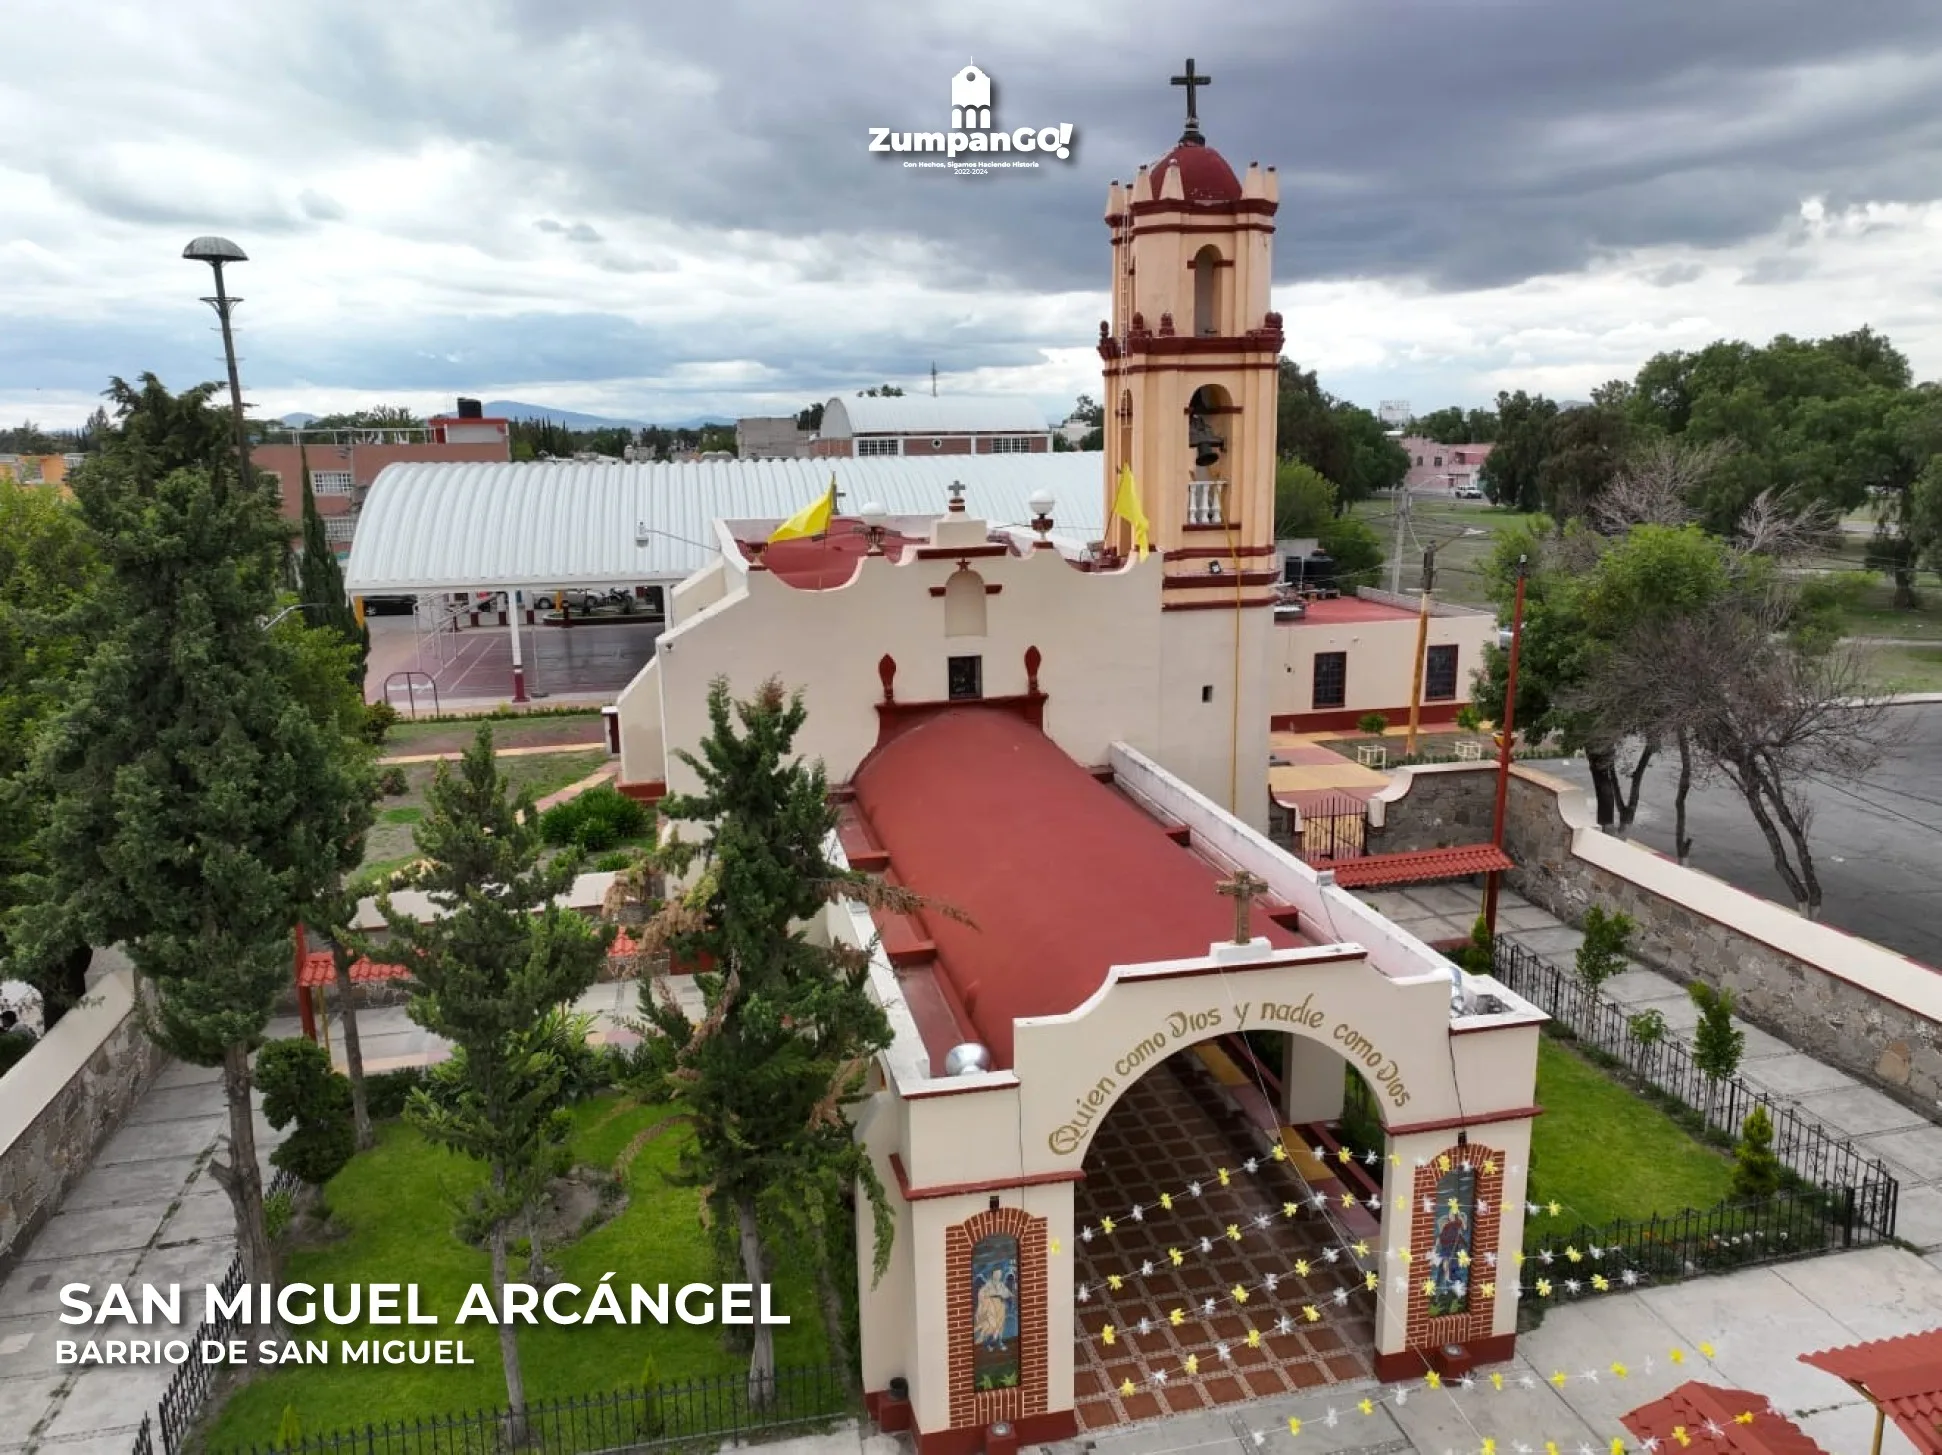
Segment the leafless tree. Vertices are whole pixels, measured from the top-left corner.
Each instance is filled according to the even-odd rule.
[[[1767,843],[1774,865],[1800,913],[1813,920],[1821,913],[1822,892],[1809,841],[1814,814],[1802,790],[1812,780],[1858,781],[1873,769],[1894,735],[1886,700],[1868,693],[1861,655],[1845,647],[1819,652],[1803,651],[1776,634],[1765,605],[1730,599],[1707,611],[1674,619],[1642,634],[1615,658],[1602,691],[1646,693],[1634,709],[1658,719],[1664,732],[1682,744],[1685,772],[1675,831],[1683,859],[1690,846],[1685,836],[1683,793],[1693,764],[1719,773],[1743,799]]]
[[[1691,523],[1699,517],[1690,499],[1736,449],[1730,441],[1695,444],[1676,437],[1662,437],[1646,441],[1631,452],[1592,508],[1595,526],[1607,535],[1621,535],[1634,526],[1644,524],[1675,526]]]
[[[1762,557],[1779,562],[1795,560],[1825,546],[1828,536],[1839,529],[1839,514],[1821,502],[1802,506],[1790,505],[1784,497],[1770,490],[1759,494],[1741,515],[1731,545],[1737,557]]]

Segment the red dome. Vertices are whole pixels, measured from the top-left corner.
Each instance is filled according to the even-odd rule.
[[[1178,168],[1185,198],[1190,203],[1229,203],[1242,199],[1242,188],[1231,167],[1216,150],[1201,144],[1181,143],[1153,166],[1151,179],[1155,196],[1159,196],[1170,169]]]

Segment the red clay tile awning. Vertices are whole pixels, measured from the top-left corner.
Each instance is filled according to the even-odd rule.
[[[330,951],[315,951],[306,955],[298,981],[300,988],[311,988],[333,984],[335,979],[335,970],[333,957]],[[350,977],[354,984],[408,978],[409,972],[402,966],[376,963],[361,956],[350,968]]]
[[[1346,888],[1369,888],[1441,881],[1515,869],[1515,863],[1500,849],[1490,845],[1477,845],[1319,861],[1313,867],[1334,871],[1337,884]]]
[[[1942,1328],[1799,1356],[1802,1362],[1848,1382],[1888,1416],[1921,1455],[1942,1455]]]
[[[1640,1407],[1621,1417],[1623,1425],[1642,1441],[1653,1440],[1659,1450],[1689,1452],[1693,1455],[1827,1455],[1826,1451],[1789,1420],[1771,1411],[1771,1403],[1765,1395],[1692,1381],[1678,1387],[1659,1400]]]

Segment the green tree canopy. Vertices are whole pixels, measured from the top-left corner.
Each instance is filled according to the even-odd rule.
[[[275,996],[288,982],[292,928],[302,907],[343,869],[345,805],[360,792],[353,770],[293,686],[287,639],[263,628],[277,597],[287,534],[272,491],[240,484],[227,446],[227,415],[209,407],[210,384],[173,396],[151,375],[139,387],[113,382],[118,425],[72,487],[102,576],[74,614],[89,650],[59,711],[40,733],[23,784],[47,805],[12,942],[15,951],[41,963],[74,943],[124,944],[152,994],[145,1013],[148,1033],[173,1054],[196,1064],[222,1066],[229,1113],[230,1160],[211,1164],[236,1209],[240,1247],[250,1281],[273,1282],[251,1112],[249,1054],[260,1038]]]

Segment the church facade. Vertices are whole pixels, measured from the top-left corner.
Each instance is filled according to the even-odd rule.
[[[1266,838],[1270,722],[1283,664],[1274,626],[1273,434],[1281,321],[1269,309],[1274,173],[1254,166],[1239,179],[1190,122],[1179,147],[1109,193],[1115,316],[1102,326],[1109,549],[1103,556],[1061,541],[1054,500],[1027,526],[982,518],[974,464],[932,514],[838,518],[821,538],[766,544],[775,520],[719,520],[720,558],[682,584],[656,657],[618,701],[624,778],[678,792],[696,787],[678,755],[705,735],[707,690],[717,676],[745,695],[772,675],[806,691],[809,713],[797,750],[824,763],[842,809],[831,854],[958,911],[896,915],[837,905],[809,933],[864,947],[895,1034],[852,1118],[896,1213],[883,1277],[867,1208],[858,1221],[862,1373],[872,1412],[885,1428],[912,1430],[926,1455],[1006,1451],[1140,1413],[1152,1392],[1247,1378],[1313,1352],[1316,1326],[1382,1378],[1461,1371],[1512,1352],[1540,1012],[1488,977],[1469,976]],[[1146,1142],[1143,1106],[1243,1062],[1224,1082],[1234,1113],[1217,1136]],[[1353,1178],[1323,1163],[1301,1129],[1341,1119],[1351,1075],[1378,1129]],[[1122,463],[1140,483],[1153,552],[1109,508]],[[1108,1189],[1139,1185],[1149,1144],[1188,1170],[1119,1206]]]

